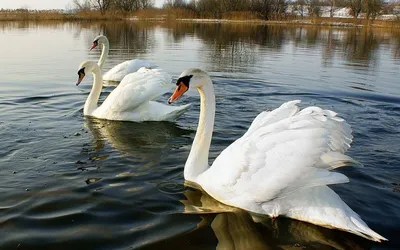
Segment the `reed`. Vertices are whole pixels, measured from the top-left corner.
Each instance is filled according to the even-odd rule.
[[[210,19],[230,21],[264,23],[271,23],[303,25],[343,26],[364,26],[371,27],[400,28],[400,18],[396,20],[372,20],[348,18],[327,18],[317,17],[319,18],[307,17],[303,18],[291,15],[282,15],[272,16],[270,20],[263,20],[257,13],[246,11],[240,11],[224,12],[215,17],[215,13],[201,12],[201,13],[187,9],[177,8],[165,9],[161,9],[149,8],[151,9],[140,10],[133,12],[110,11],[102,14],[98,11],[87,10],[79,11],[75,13],[64,13],[57,10],[28,10],[24,9],[10,10],[0,10],[0,21],[27,20],[53,20],[76,21],[82,20],[86,21],[93,20],[122,20],[129,19],[133,20],[168,21],[175,21],[183,19],[190,22],[190,19]]]
[[[34,21],[43,20],[67,20],[65,21],[72,20],[121,20],[125,17],[120,13],[112,12],[108,12],[103,15],[97,11],[79,11],[76,13],[64,13],[57,10],[30,10],[20,9],[18,10],[0,10],[0,21],[15,21],[36,20]]]

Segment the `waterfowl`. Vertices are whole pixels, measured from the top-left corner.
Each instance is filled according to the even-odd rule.
[[[190,88],[196,88],[200,94],[200,116],[196,134],[188,157],[184,167],[184,179],[190,183],[194,183],[215,199],[225,204],[259,214],[273,217],[284,216],[322,226],[346,231],[378,242],[386,239],[372,230],[367,225],[328,185],[349,182],[348,178],[343,174],[331,171],[336,168],[358,163],[344,153],[349,149],[353,138],[350,126],[334,112],[316,107],[308,107],[301,110],[298,106],[300,100],[288,101],[275,110],[261,112],[254,120],[246,133],[221,152],[210,167],[208,163],[208,158],[214,123],[215,109],[215,96],[212,80],[206,72],[198,69],[188,69],[182,73],[176,83],[177,87],[168,102],[173,103]]]
[[[158,66],[149,61],[138,59],[133,59],[131,60],[125,61],[115,66],[108,71],[103,75],[103,81],[108,82],[120,82],[126,75],[137,71],[143,67],[151,69],[153,68],[157,68]],[[102,46],[102,52],[98,62],[101,70],[103,70],[105,62],[108,56],[109,52],[109,41],[107,37],[103,35],[100,35],[95,38],[92,43],[90,50],[91,50],[100,45]]]
[[[78,80],[76,85],[79,85],[86,74],[91,72],[94,76],[92,89],[85,103],[83,112],[85,116],[91,116],[101,119],[127,121],[141,122],[146,121],[172,121],[184,113],[190,105],[174,106],[169,106],[152,100],[171,90],[171,77],[167,73],[160,69],[151,69],[141,68],[137,72],[126,75],[121,82],[108,96],[100,106],[97,105],[102,88],[102,78],[100,68],[96,62],[92,61],[85,61],[80,64],[78,72]]]

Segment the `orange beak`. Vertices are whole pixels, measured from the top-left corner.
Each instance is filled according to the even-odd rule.
[[[174,92],[170,98],[168,99],[168,103],[170,104],[175,101],[183,95],[188,89],[188,88],[182,81],[176,88]]]
[[[97,48],[98,42],[94,41],[91,46],[90,49],[90,51],[94,49],[96,46]]]

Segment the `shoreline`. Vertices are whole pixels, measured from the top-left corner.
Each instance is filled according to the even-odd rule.
[[[242,24],[251,25],[255,24],[260,25],[298,25],[315,26],[338,27],[351,27],[360,28],[367,27],[400,29],[400,20],[372,20],[348,18],[332,18],[328,17],[310,18],[279,20],[244,19],[230,19],[224,18],[220,19],[210,18],[178,18],[167,15],[148,15],[141,13],[134,13],[130,16],[124,17],[115,13],[103,15],[99,13],[95,12],[75,14],[68,14],[55,12],[35,13],[21,13],[23,14],[10,12],[6,15],[0,11],[0,22],[29,21],[63,21],[67,22],[114,21],[149,22],[166,22],[201,23],[207,23]]]
[[[232,23],[253,24],[280,25],[307,25],[324,26],[347,27],[365,27],[370,25],[357,24],[353,23],[341,22],[314,22],[311,20],[291,20],[287,21],[263,20],[240,20],[218,19],[176,19],[176,21],[181,22],[185,22],[208,23]],[[372,26],[377,27],[381,27],[380,25],[376,25],[372,24]]]

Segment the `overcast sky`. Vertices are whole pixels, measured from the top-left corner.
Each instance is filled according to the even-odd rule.
[[[72,3],[72,0],[0,0],[0,8],[7,9],[14,9],[23,7],[27,7],[31,9],[64,9],[70,3]],[[160,6],[163,4],[164,0],[155,0],[156,4],[156,6]]]

